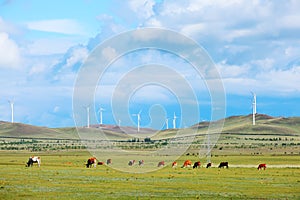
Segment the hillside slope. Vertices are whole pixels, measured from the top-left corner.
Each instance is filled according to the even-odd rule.
[[[242,116],[233,116],[229,117],[224,120],[224,125],[222,131],[223,134],[233,134],[238,135],[236,134],[245,135],[279,135],[294,136],[292,135],[299,136],[300,134],[300,117],[292,117],[288,118],[278,117],[273,117],[266,115],[260,114],[256,114],[256,125],[252,126],[252,115]],[[164,130],[155,135],[152,139],[157,139],[172,138],[177,134],[177,136],[198,135],[202,135],[206,134],[210,124],[209,122],[201,122],[194,125],[189,128],[185,129],[181,129],[179,133],[175,130],[171,129],[169,130]],[[214,122],[211,123],[214,124]]]
[[[50,129],[50,128],[34,126],[26,124],[18,123],[12,123],[0,121],[0,136],[5,137],[15,137],[36,138],[60,138],[64,139],[65,138],[75,138],[74,135],[75,137],[74,131],[71,129],[67,130],[66,128],[64,131],[59,129]]]
[[[192,126],[192,127],[184,129],[171,129],[159,131],[153,130],[154,129],[141,128],[141,132],[137,135],[136,128],[132,127],[120,127],[108,125],[104,125],[101,127],[81,128],[79,129],[81,133],[79,138],[76,128],[72,127],[68,128],[53,128],[41,127],[18,123],[12,123],[0,121],[0,137],[50,138],[70,139],[89,138],[103,138],[117,140],[127,140],[134,137],[138,137],[143,138],[150,137],[153,139],[160,139],[171,138],[175,136],[180,137],[190,136],[195,134],[200,135],[206,135],[210,122],[201,122]],[[278,117],[273,117],[261,114],[257,114],[256,119],[256,125],[252,126],[252,115],[242,116],[233,116],[225,119],[222,133],[226,134],[257,135],[261,134],[274,135],[288,135],[286,136],[300,135],[300,117],[292,117],[288,118]]]

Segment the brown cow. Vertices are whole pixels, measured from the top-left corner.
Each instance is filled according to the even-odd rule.
[[[183,165],[182,168],[184,168],[188,166],[191,167],[192,166],[192,162],[190,160],[186,160]]]
[[[102,161],[98,162],[98,165],[104,165],[104,162],[100,162]]]
[[[172,168],[173,168],[177,167],[177,162],[175,160],[172,164]]]
[[[259,170],[264,169],[265,170],[267,166],[265,165],[267,164],[259,164],[257,169]]]
[[[157,166],[160,167],[165,165],[165,162],[164,161],[160,161]]]

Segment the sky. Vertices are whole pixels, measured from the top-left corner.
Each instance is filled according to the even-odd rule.
[[[212,120],[213,106],[212,99],[214,91],[210,91],[207,80],[193,68],[192,64],[176,54],[159,49],[141,49],[127,53],[115,59],[100,77],[94,90],[94,101],[82,105],[82,110],[74,113],[74,93],[77,80],[92,52],[108,40],[126,32],[146,28],[154,28],[172,31],[190,39],[201,47],[213,63],[222,81],[225,98],[225,108],[224,117],[235,115],[246,115],[252,112],[252,91],[257,95],[257,112],[273,116],[300,116],[300,23],[300,0],[288,0],[283,2],[262,0],[250,1],[222,0],[218,1],[202,0],[177,1],[173,0],[119,0],[105,1],[83,0],[72,1],[0,0],[0,121],[11,121],[11,109],[8,100],[14,101],[14,122],[51,127],[65,127],[74,126],[76,115],[82,115],[82,126],[87,119],[86,107],[91,106],[91,124],[100,123],[99,108],[103,108],[103,124],[120,124],[124,126],[137,126],[137,115],[140,111],[140,126],[161,129],[166,128],[165,119],[169,119],[169,127],[173,126],[174,112],[176,116],[176,128],[190,126],[200,121]],[[128,91],[133,80],[145,80],[152,77],[155,83],[141,85]],[[183,99],[179,91],[185,91],[189,84],[196,99]],[[105,56],[113,56],[115,48],[106,48]],[[119,93],[125,90],[130,93],[125,98]],[[171,84],[164,87],[158,81],[158,77],[166,84]],[[182,116],[184,112],[190,111],[191,115]],[[197,118],[191,111],[199,111]],[[165,69],[171,72],[160,73]],[[151,68],[144,65],[156,65]],[[173,40],[174,46],[179,41]]]

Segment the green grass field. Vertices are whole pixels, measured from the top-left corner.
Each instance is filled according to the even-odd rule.
[[[203,167],[199,169],[185,168],[179,168],[174,169],[169,166],[149,173],[124,173],[107,166],[97,166],[97,168],[85,168],[84,164],[90,155],[89,153],[84,151],[78,152],[53,152],[49,153],[43,152],[39,154],[42,158],[42,164],[39,169],[36,165],[30,169],[24,166],[31,153],[25,152],[0,151],[0,195],[1,199],[198,199],[208,198],[213,199],[300,199],[300,168],[275,168],[270,166],[289,165],[299,165],[299,156],[220,156],[211,158],[215,167],[207,169]],[[254,167],[230,167],[231,166],[240,164],[256,166],[259,162],[266,162],[269,167],[265,170],[259,171]],[[229,163],[229,169],[219,169],[215,166],[221,161],[228,161]],[[186,158],[195,161],[200,160],[195,156],[184,156],[177,160],[180,166]],[[122,157],[125,167],[130,158]],[[145,167],[150,167],[145,159]],[[138,168],[137,164],[131,168]],[[200,159],[204,165],[205,161]]]

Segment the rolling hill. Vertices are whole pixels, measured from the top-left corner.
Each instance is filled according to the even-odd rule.
[[[287,118],[279,117],[274,117],[262,114],[256,114],[256,124],[254,127],[252,124],[252,115],[234,116],[229,117],[224,119],[224,125],[222,130],[222,134],[247,135],[272,135],[291,136],[295,135],[296,136],[300,136],[300,117],[291,117]],[[177,136],[187,136],[195,134],[198,135],[203,135],[207,134],[207,131],[210,125],[210,122],[201,122],[194,125],[189,128],[181,129],[178,134],[177,130],[172,129],[166,130],[161,131],[154,136],[153,139],[157,139],[172,138],[177,134]],[[220,121],[212,122],[211,125],[219,123]]]
[[[287,118],[279,117],[273,117],[261,114],[257,114],[256,119],[256,125],[252,126],[252,115],[242,116],[234,116],[226,118],[224,122],[224,126],[222,132],[223,134],[258,135],[258,134],[275,135],[300,136],[300,117],[291,117]],[[79,128],[80,133],[80,138],[99,138],[99,133],[104,133],[106,139],[121,140],[127,140],[136,136],[139,137],[150,137],[153,139],[162,139],[175,137],[175,135],[184,137],[195,133],[201,135],[206,133],[210,124],[209,122],[201,122],[188,128],[179,130],[177,129],[171,129],[159,131],[147,128],[141,128],[140,134],[136,135],[136,127],[121,127],[109,125],[102,125],[100,128],[99,125],[94,125],[90,128]],[[0,137],[28,138],[71,139],[80,139],[76,129],[73,127],[67,128],[51,128],[35,126],[19,123],[12,123],[0,121]],[[212,122],[213,124],[218,122]]]
[[[252,115],[242,116],[236,116],[230,117],[225,119],[224,127],[223,128],[222,133],[227,133],[248,134],[263,134],[286,135],[294,135],[292,134],[299,135],[300,133],[300,117],[292,117],[288,118],[278,117],[272,117],[267,115],[261,114],[256,114],[256,125],[252,126]]]
[[[136,134],[136,127],[121,127],[109,125],[102,125],[101,127],[98,125],[93,125],[89,128],[82,127],[77,129],[75,127],[57,128],[50,128],[30,125],[26,124],[18,123],[12,123],[8,122],[0,121],[0,137],[17,138],[26,138],[49,139],[93,139],[100,139],[125,140],[132,138],[133,137],[128,135],[124,133]],[[148,135],[156,132],[157,131],[152,129],[146,128],[141,128],[139,133],[145,137]],[[80,134],[77,134],[79,130]]]

